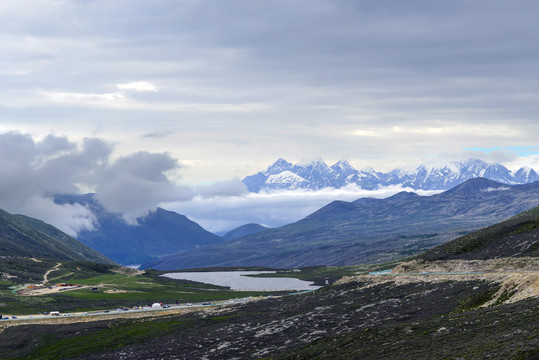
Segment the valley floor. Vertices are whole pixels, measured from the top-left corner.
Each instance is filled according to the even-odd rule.
[[[421,358],[444,359],[485,359],[531,359],[539,357],[539,299],[533,291],[538,274],[529,269],[525,273],[501,274],[360,276],[344,279],[330,286],[309,294],[269,298],[232,307],[215,308],[184,314],[168,314],[150,319],[109,319],[84,323],[49,325],[24,325],[5,328],[0,335],[0,358],[53,359],[257,359],[356,359],[416,359]],[[506,280],[516,276],[536,276],[529,288],[524,289],[522,283],[508,286]],[[524,292],[530,296],[512,298]]]

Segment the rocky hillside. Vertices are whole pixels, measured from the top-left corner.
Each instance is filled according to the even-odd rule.
[[[132,320],[126,319],[50,325],[12,325],[0,324],[0,357],[35,359],[209,359],[378,359],[535,359],[539,353],[538,313],[539,299],[531,298],[515,303],[499,303],[490,307],[481,307],[499,288],[498,284],[480,279],[423,281],[419,278],[406,281],[360,277],[312,293],[272,298],[219,308],[208,307],[203,310],[177,315],[168,315]]]

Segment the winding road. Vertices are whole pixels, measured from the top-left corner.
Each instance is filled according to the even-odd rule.
[[[48,276],[51,272],[55,271],[59,270],[57,269],[63,264],[59,262],[55,266],[50,269],[46,271],[43,277],[43,282],[44,284],[48,283]]]

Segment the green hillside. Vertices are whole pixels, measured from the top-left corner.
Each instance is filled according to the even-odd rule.
[[[0,210],[0,256],[9,257],[25,257],[48,258],[62,260],[87,261],[113,264],[113,261],[50,225],[36,219],[21,215],[13,215],[3,210]]]
[[[428,261],[439,260],[463,259],[472,260],[480,260],[503,257],[539,257],[539,207],[535,207],[500,223],[479,230],[439,246],[417,257]]]

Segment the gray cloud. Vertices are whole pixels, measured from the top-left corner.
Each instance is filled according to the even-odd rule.
[[[248,193],[246,186],[238,179],[234,179],[230,180],[224,181],[219,181],[208,185],[202,186],[197,186],[197,192],[200,196],[204,198],[223,197],[228,197],[239,196],[244,195]]]
[[[179,167],[177,161],[166,154],[153,154],[146,152],[139,152],[119,159],[114,162],[100,172],[96,189],[96,198],[110,211],[122,214],[127,221],[135,224],[136,218],[146,215],[150,210],[154,210],[162,201],[189,200],[195,195],[191,188],[178,186],[172,183],[164,173]]]
[[[173,134],[170,132],[151,132],[153,133],[148,133],[141,136],[144,138],[164,138]]]
[[[95,191],[97,200],[110,212],[121,214],[127,222],[135,223],[135,219],[155,209],[162,201],[183,201],[191,199],[196,193],[189,187],[176,185],[169,180],[165,172],[179,168],[179,163],[168,154],[160,153],[138,152],[112,160],[113,150],[112,146],[103,140],[96,138],[85,138],[80,146],[64,137],[49,135],[42,140],[34,140],[29,134],[13,133],[0,133],[0,207],[8,211],[37,217],[56,226],[72,235],[83,229],[93,229],[96,219],[89,209],[79,205],[58,205],[53,202],[52,197],[56,194]]]
[[[457,153],[472,147],[489,148],[536,144],[539,85],[534,79],[538,76],[539,49],[537,43],[539,3],[530,0],[504,1],[346,0],[202,1],[144,0],[47,1],[23,0],[0,5],[0,41],[4,55],[0,60],[0,103],[4,129],[23,129],[36,135],[52,130],[82,138],[92,134],[112,140],[127,153],[143,150],[154,152],[168,151],[172,156],[207,163],[213,172],[192,166],[181,173],[191,183],[214,181],[245,175],[279,157],[295,160],[318,154],[329,160],[347,159],[376,167],[392,167],[441,153]],[[239,174],[237,169],[249,167],[248,172]]]
[[[95,192],[97,200],[109,211],[121,215],[127,223],[136,225],[136,219],[161,206],[188,216],[211,231],[225,231],[250,222],[276,227],[298,220],[334,200],[350,201],[362,197],[386,197],[406,189],[394,187],[371,191],[362,190],[352,186],[336,190],[285,192],[262,194],[249,193],[238,178],[194,186],[181,186],[172,176],[184,171],[184,167],[170,154],[141,151],[118,157],[112,145],[103,139],[88,137],[77,143],[64,136],[49,135],[37,140],[26,134],[10,132],[0,134],[0,208],[15,213],[21,213],[41,219],[58,227],[73,236],[83,229],[92,229],[97,225],[95,217],[88,208],[77,204],[58,205],[52,200],[53,194]],[[513,164],[513,169],[522,166],[522,159],[526,158],[508,149],[492,149],[492,151],[471,150],[455,154],[441,153],[430,162],[441,162],[476,157],[491,161]],[[539,156],[531,155],[527,158],[532,167],[539,167]],[[534,151],[533,147],[524,147],[516,150],[523,152]]]

